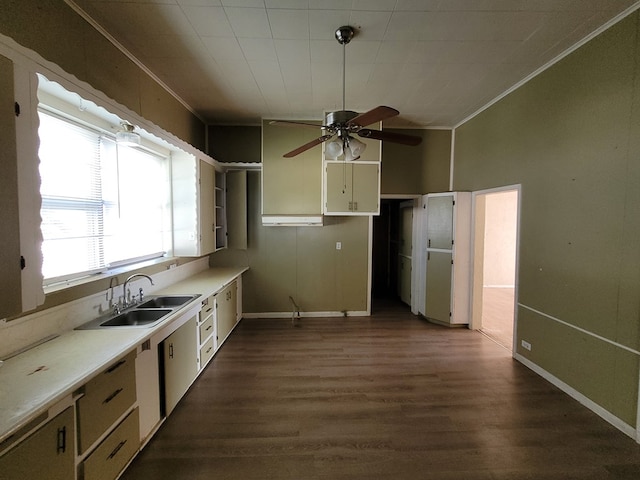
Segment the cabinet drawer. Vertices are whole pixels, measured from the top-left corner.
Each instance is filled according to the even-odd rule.
[[[114,480],[135,454],[139,447],[139,416],[137,407],[133,412],[126,417],[121,423],[95,450],[84,462],[84,480]]]
[[[214,354],[214,337],[210,337],[200,349],[200,368],[204,368]]]
[[[210,315],[204,322],[200,324],[199,329],[200,337],[200,343],[202,344],[204,340],[211,336],[214,330],[213,315]]]
[[[78,429],[78,442],[79,452],[82,453],[94,443],[136,400],[135,369],[135,350],[128,355],[108,368],[89,382],[83,387],[84,395],[77,401]]]
[[[202,300],[202,307],[200,315],[200,320],[204,319],[212,313],[215,305],[214,296],[215,295],[212,295]]]

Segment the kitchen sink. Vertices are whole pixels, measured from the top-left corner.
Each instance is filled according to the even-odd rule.
[[[136,308],[140,309],[159,308],[174,308],[185,304],[197,297],[197,295],[166,295],[162,296],[158,296],[145,301],[142,303],[137,305]]]
[[[78,330],[85,330],[109,328],[140,328],[151,327],[163,320],[189,303],[201,294],[178,294],[176,295],[166,295],[150,296],[142,303],[131,306],[120,313],[99,317],[75,328]]]
[[[157,309],[153,310],[133,310],[122,313],[100,324],[101,327],[120,326],[145,326],[155,322],[172,312],[170,309]]]

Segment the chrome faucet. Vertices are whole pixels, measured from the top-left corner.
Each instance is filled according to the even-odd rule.
[[[136,277],[142,277],[146,278],[150,281],[151,285],[154,285],[153,281],[151,277],[145,274],[135,273],[126,279],[123,285],[123,309],[127,308],[130,304],[127,300],[127,286],[130,280]],[[144,293],[141,287],[139,291],[140,296],[139,301],[141,302],[143,298]],[[136,302],[134,299],[131,303],[131,305],[135,304]],[[135,295],[134,298],[135,300]]]

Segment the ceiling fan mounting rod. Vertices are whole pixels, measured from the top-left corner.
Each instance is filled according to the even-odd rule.
[[[355,33],[353,27],[349,26],[343,26],[338,28],[335,32],[335,37],[338,42],[343,46],[343,62],[342,77],[343,83],[342,110],[345,111],[346,99],[346,45],[350,42],[353,37]]]

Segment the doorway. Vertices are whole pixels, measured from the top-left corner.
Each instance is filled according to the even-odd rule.
[[[520,186],[512,187],[474,192],[473,201],[474,240],[473,245],[473,299],[471,328],[477,329],[513,352],[515,324],[516,286]]]
[[[372,300],[378,308],[382,306],[387,307],[394,306],[404,309],[411,307],[413,230],[413,220],[414,200],[386,198],[381,200],[380,216],[373,216],[372,274]]]

